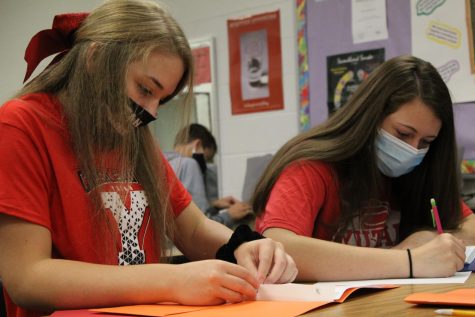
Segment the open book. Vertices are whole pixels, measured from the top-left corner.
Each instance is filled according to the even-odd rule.
[[[470,271],[475,271],[475,246],[468,246],[466,249],[466,263],[464,269],[457,273],[453,276],[445,278],[421,278],[366,280],[352,281],[324,282],[313,284],[303,284],[291,283],[282,285],[274,284],[265,284],[260,287],[257,300],[280,301],[317,301],[342,302],[352,293],[361,288],[372,288],[372,289],[396,287],[396,285],[415,284],[435,284],[458,283],[464,283],[470,275]]]
[[[398,287],[397,285],[384,283],[379,283],[375,284],[368,281],[359,285],[353,283],[355,282],[343,282],[342,284],[334,283],[299,284],[295,283],[281,284],[267,284],[261,285],[257,296],[257,300],[274,301],[313,301],[336,302],[341,303],[347,299],[350,295],[359,289],[363,288],[374,289],[386,289]]]
[[[351,281],[323,282],[309,285],[303,284],[291,283],[279,285],[280,284],[265,284],[260,287],[257,298],[258,300],[277,301],[317,301],[342,302],[351,294],[357,290],[363,288],[379,289],[394,288],[398,285],[419,284],[439,284],[464,283],[472,273],[468,272],[457,272],[454,276],[443,278],[418,278],[396,279],[365,280]]]

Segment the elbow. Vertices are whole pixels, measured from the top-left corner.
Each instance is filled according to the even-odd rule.
[[[57,307],[54,303],[46,301],[44,295],[45,291],[44,287],[39,287],[33,282],[27,278],[14,278],[4,277],[2,281],[4,287],[8,295],[14,304],[24,309],[29,310],[48,312],[54,311]]]

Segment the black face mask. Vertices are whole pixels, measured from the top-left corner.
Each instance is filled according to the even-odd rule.
[[[132,118],[132,123],[137,129],[137,127],[141,127],[146,125],[152,121],[156,120],[157,119],[153,116],[141,106],[136,103],[136,102],[129,98],[130,99],[131,107],[133,111]]]
[[[199,165],[201,171],[204,175],[206,173],[207,167],[206,161],[203,153],[193,153],[192,155],[193,159],[195,159]]]

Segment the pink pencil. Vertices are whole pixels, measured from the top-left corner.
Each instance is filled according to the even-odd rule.
[[[441,233],[442,235],[443,231],[439,215],[435,200],[436,199],[432,198],[430,200],[432,207],[433,215],[435,219],[436,225],[437,230],[440,235]]]

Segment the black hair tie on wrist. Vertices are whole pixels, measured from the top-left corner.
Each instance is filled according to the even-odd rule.
[[[414,278],[413,273],[413,269],[412,258],[410,249],[406,249],[407,251],[409,263],[409,278]]]
[[[216,254],[216,259],[217,259],[233,263],[238,263],[234,255],[234,251],[243,243],[264,238],[262,235],[255,231],[252,231],[247,225],[241,224],[236,228],[228,242],[219,248]]]

